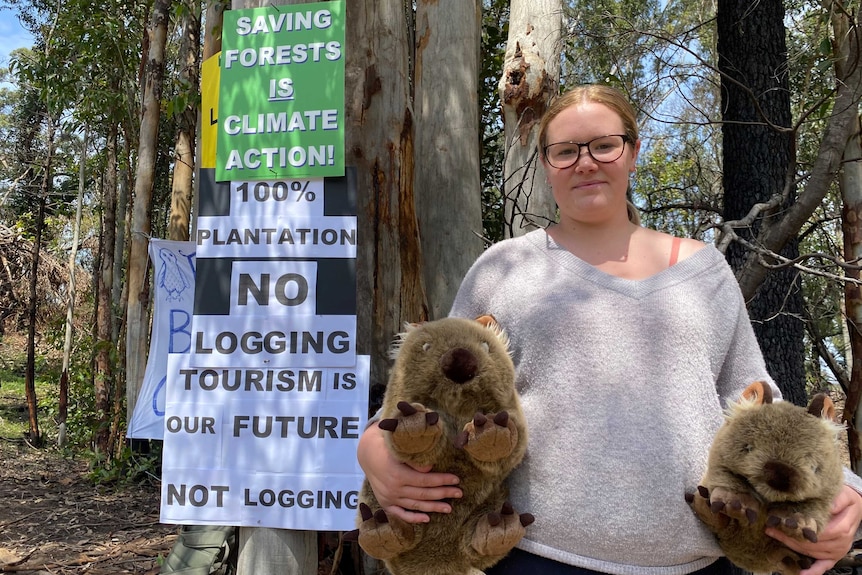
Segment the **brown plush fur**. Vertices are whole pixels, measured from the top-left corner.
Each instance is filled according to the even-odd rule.
[[[514,370],[505,335],[489,315],[475,320],[448,318],[411,326],[393,349],[394,362],[383,403],[380,427],[385,430],[388,447],[398,460],[419,466],[432,465],[434,471],[451,472],[459,477],[463,498],[451,500],[452,513],[431,515],[429,524],[408,524],[383,512],[366,479],[360,494],[359,543],[368,554],[383,560],[393,575],[467,575],[495,564],[516,545],[533,519],[529,514],[516,515],[508,502],[504,479],[522,460],[526,447],[527,433],[514,382]]]
[[[730,560],[740,567],[754,573],[777,573],[795,575],[812,564],[812,560],[793,551],[764,533],[767,526],[773,526],[796,538],[814,541],[829,520],[831,504],[843,485],[843,473],[837,437],[841,427],[831,421],[834,409],[827,395],[819,394],[811,403],[808,411],[788,402],[772,402],[771,391],[765,383],[757,382],[747,388],[741,400],[729,408],[725,423],[717,433],[709,453],[708,468],[696,493],[686,495],[687,500],[702,521],[716,534],[719,544]]]

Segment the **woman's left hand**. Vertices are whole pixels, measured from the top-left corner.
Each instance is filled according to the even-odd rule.
[[[800,575],[822,575],[846,555],[851,548],[862,519],[862,496],[845,484],[833,503],[831,512],[832,516],[829,522],[818,536],[818,541],[814,543],[806,540],[801,541],[789,536],[774,528],[766,528],[766,534],[783,543],[788,547],[800,553],[815,559],[813,565],[809,568],[800,572]]]

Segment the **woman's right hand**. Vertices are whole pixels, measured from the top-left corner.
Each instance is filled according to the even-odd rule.
[[[360,438],[357,454],[357,458],[378,501],[386,512],[399,518],[408,523],[425,523],[431,520],[427,513],[449,513],[452,505],[442,500],[461,497],[463,492],[456,486],[460,478],[450,473],[431,472],[431,466],[420,468],[414,468],[405,463],[400,462],[393,457],[386,445],[383,431],[374,423],[367,428]]]

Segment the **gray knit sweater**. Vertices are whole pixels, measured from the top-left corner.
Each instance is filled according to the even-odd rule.
[[[682,575],[704,567],[722,554],[711,534],[697,519],[684,500],[684,492],[694,490],[704,471],[710,442],[722,421],[722,409],[748,384],[758,379],[770,381],[736,281],[722,254],[710,245],[655,276],[637,282],[604,274],[555,243],[542,229],[516,239],[502,241],[488,249],[476,262],[461,285],[451,315],[470,317],[491,312],[508,333],[518,373],[517,382],[529,428],[528,456],[510,479],[511,498],[518,512],[530,512],[537,518],[518,547],[567,564],[620,575]]]

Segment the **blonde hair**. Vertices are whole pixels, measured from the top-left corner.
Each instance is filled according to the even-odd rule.
[[[635,109],[624,94],[611,86],[594,84],[578,86],[567,91],[552,99],[539,124],[538,145],[540,157],[545,161],[544,149],[547,144],[546,135],[549,123],[564,110],[574,105],[586,103],[594,103],[601,104],[616,112],[622,121],[625,133],[632,143],[638,141],[638,128]],[[627,199],[627,209],[629,220],[633,223],[640,225],[640,217],[636,207]]]

